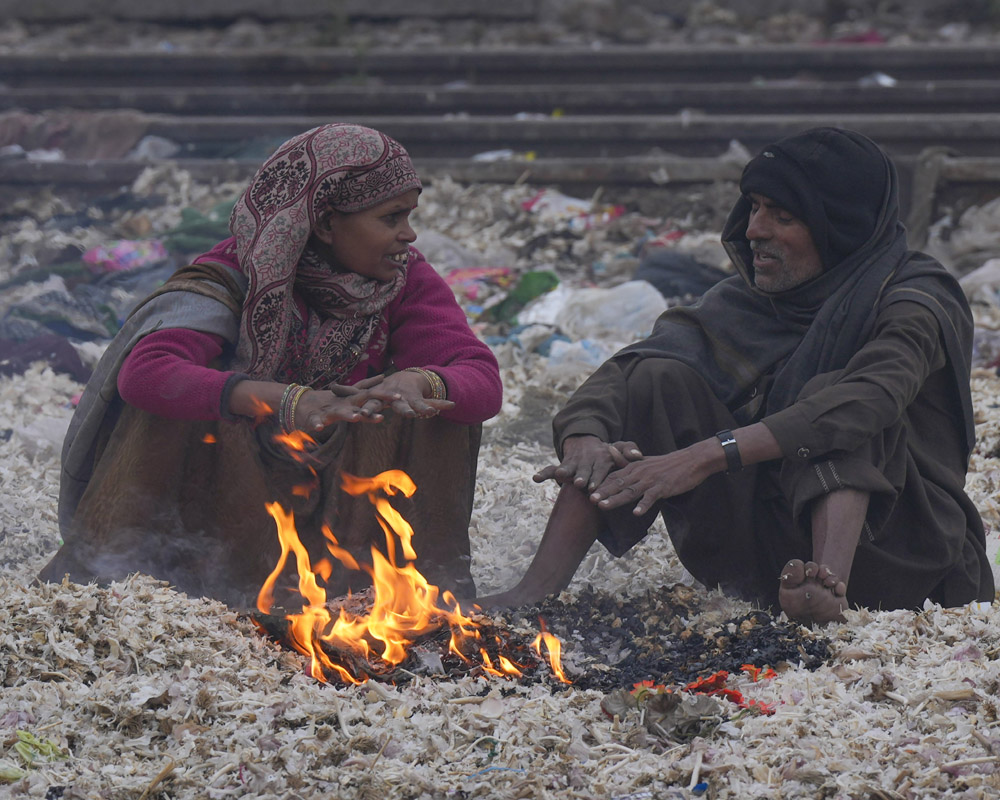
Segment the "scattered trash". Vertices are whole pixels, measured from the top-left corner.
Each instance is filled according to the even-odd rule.
[[[526,272],[521,276],[516,285],[502,300],[484,309],[481,316],[487,320],[497,322],[515,322],[518,314],[530,301],[554,289],[559,283],[559,278],[554,272],[543,270]]]
[[[90,266],[91,270],[95,273],[127,271],[160,263],[169,256],[162,241],[155,239],[145,240],[120,240],[93,248],[83,254],[82,260]]]
[[[892,87],[897,85],[898,81],[894,78],[880,71],[876,71],[859,79],[858,85],[862,87]]]
[[[728,671],[721,670],[682,686],[669,687],[646,680],[634,684],[633,689],[619,689],[608,694],[601,702],[602,711],[609,717],[622,719],[634,712],[638,712],[642,724],[651,735],[671,741],[689,741],[696,737],[710,738],[723,723],[733,718],[737,719],[748,713],[756,715],[773,715],[775,711],[772,704],[745,698],[742,692],[727,687]],[[776,673],[768,667],[745,664],[742,669],[755,682],[776,677]],[[733,706],[738,710],[735,717],[731,716]]]
[[[736,163],[742,166],[748,162],[753,156],[749,149],[738,140],[732,139],[729,143],[727,150],[719,157],[721,161],[731,162]]]
[[[230,236],[229,223],[232,211],[238,198],[233,198],[219,202],[206,213],[190,206],[181,210],[181,223],[164,234],[162,238],[168,250],[176,254],[197,255],[208,251],[218,243]]]
[[[62,150],[54,148],[39,148],[28,151],[26,155],[29,161],[40,162],[57,162],[65,160],[66,156]]]
[[[972,362],[973,368],[995,368],[1000,367],[1000,331],[981,327],[974,328]]]
[[[145,135],[125,157],[134,160],[159,160],[172,158],[181,151],[181,146],[175,142],[164,137],[153,135]]]
[[[572,339],[579,340],[587,338],[608,340],[614,343],[625,344],[645,337],[651,332],[654,322],[667,307],[665,299],[655,288],[645,281],[632,280],[611,288],[585,288],[570,290],[567,294],[561,308],[556,312],[554,321],[558,328]]]
[[[53,276],[39,287],[39,292],[12,306],[0,324],[0,332],[4,338],[25,341],[37,336],[53,332],[65,337],[87,340],[98,338],[111,338],[120,328],[119,314],[111,303],[108,294],[98,287],[86,284],[77,286],[70,292],[61,276]]]
[[[574,342],[563,339],[554,339],[549,346],[549,368],[553,370],[560,369],[572,372],[585,370],[592,371],[606,361],[619,348],[591,339],[584,339]]]
[[[475,154],[470,159],[476,162],[493,162],[514,160],[516,154],[514,150],[510,149],[500,149],[496,150],[487,151]]]
[[[642,258],[634,276],[635,280],[646,281],[655,287],[665,299],[679,298],[690,301],[698,298],[706,291],[721,280],[730,276],[722,270],[699,261],[691,255],[663,247],[656,247],[649,250],[647,255]]]
[[[476,303],[481,303],[485,302],[499,291],[505,291],[514,283],[515,274],[513,269],[501,267],[479,267],[450,270],[445,276],[445,280],[459,298]]]
[[[68,414],[60,417],[41,416],[22,429],[14,429],[14,434],[21,443],[26,453],[32,458],[37,458],[41,456],[60,452],[70,421]]]
[[[968,38],[972,29],[972,25],[968,22],[952,22],[944,25],[938,29],[938,35],[944,40],[953,43],[960,43]]]
[[[959,282],[970,302],[977,302],[994,306],[1000,306],[1000,258],[990,258],[980,267],[966,274],[960,278]]]
[[[490,252],[484,254],[471,250],[452,237],[434,230],[420,228],[415,246],[438,272],[446,277],[457,270],[477,268],[484,264],[508,263],[514,260],[514,254],[503,250],[495,251],[491,248]]]
[[[90,377],[92,370],[83,364],[77,351],[68,340],[55,334],[43,334],[24,341],[0,337],[0,375],[7,376],[23,374],[34,362],[44,361],[56,372],[67,374],[78,382],[85,383]]]
[[[941,260],[957,274],[963,275],[979,267],[992,258],[1000,258],[1000,196],[979,206],[970,206],[955,220],[949,215],[934,223],[928,231],[927,251]]]
[[[553,189],[547,188],[541,190],[530,199],[521,204],[524,209],[538,214],[541,220],[546,222],[559,221],[567,221],[571,230],[588,230],[607,223],[625,213],[625,207],[620,205],[609,205],[597,206],[591,201],[586,201],[567,196]]]

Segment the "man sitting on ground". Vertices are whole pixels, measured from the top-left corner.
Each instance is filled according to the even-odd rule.
[[[897,175],[890,159],[870,139],[849,130],[822,127],[789,137],[766,148],[745,166],[738,199],[723,231],[723,242],[739,274],[717,284],[695,306],[671,308],[660,317],[651,336],[618,352],[583,383],[553,421],[559,464],[538,472],[535,481],[554,479],[562,486],[535,557],[517,587],[479,602],[487,607],[535,602],[566,587],[595,539],[618,557],[644,537],[659,513],[682,563],[702,583],[786,612],[794,620],[823,623],[841,619],[849,604],[873,608],[918,608],[928,599],[946,606],[994,599],[994,585],[981,518],[963,489],[974,435],[969,379],[973,325],[966,299],[954,278],[931,257],[908,249],[899,219]]]

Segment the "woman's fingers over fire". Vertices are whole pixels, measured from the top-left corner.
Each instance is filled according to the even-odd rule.
[[[297,429],[313,432],[318,432],[340,421],[355,422],[363,420],[365,416],[353,397],[349,398],[341,398],[328,391],[313,391],[303,395],[296,408],[294,422]]]
[[[452,401],[425,398],[420,395],[404,395],[392,403],[391,407],[396,413],[409,418],[427,418],[435,416],[441,412],[452,409],[456,404]]]
[[[401,398],[401,394],[397,391],[387,391],[380,386],[368,389],[346,399],[357,406],[364,417],[372,417],[377,416],[381,420],[381,412],[386,408],[391,406]]]
[[[372,377],[366,378],[352,385],[346,385],[334,383],[328,386],[328,390],[338,397],[349,397],[356,396],[360,394],[369,394],[368,390],[380,385],[385,377],[381,375],[377,375]]]
[[[352,399],[360,397],[366,402],[373,401],[377,401],[385,405],[390,405],[405,396],[403,392],[386,388],[381,385],[364,390],[362,395],[355,395]]]
[[[359,381],[351,386],[346,388],[350,388],[358,390],[366,390],[379,385],[385,380],[384,375],[380,374],[378,375],[372,376]]]
[[[363,392],[363,388],[358,385],[352,385],[330,384],[328,390],[336,396],[339,397],[346,397],[355,396]]]

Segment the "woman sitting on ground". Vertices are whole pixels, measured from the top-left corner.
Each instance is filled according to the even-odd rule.
[[[462,597],[474,596],[468,535],[482,422],[499,412],[502,388],[495,356],[472,332],[448,285],[414,247],[410,216],[422,187],[404,148],[383,133],[355,125],[331,124],[308,131],[283,144],[259,171],[233,210],[231,237],[180,271],[135,310],[106,353],[77,408],[64,446],[59,515],[64,544],[40,575],[43,580],[113,581],[137,570],[169,581],[182,591],[215,597],[235,606],[250,605],[280,556],[276,524],[265,505],[274,502],[293,514],[298,534],[315,559],[324,555],[324,525],[358,562],[371,562],[370,546],[387,547],[369,500],[342,492],[341,472],[368,478],[388,469],[403,469],[418,487],[412,498],[395,497],[392,502],[413,527],[417,566],[429,581]],[[332,596],[369,584],[368,574],[334,563],[326,584]],[[315,440],[303,453],[290,450],[279,435],[304,432]]]

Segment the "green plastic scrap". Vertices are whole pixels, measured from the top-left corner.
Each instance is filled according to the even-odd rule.
[[[559,283],[559,278],[553,271],[539,270],[523,274],[517,284],[502,301],[486,309],[480,317],[488,321],[516,323],[516,316],[530,301],[554,289]]]
[[[60,748],[57,743],[49,739],[42,739],[27,731],[17,729],[16,733],[18,740],[14,745],[14,749],[29,768],[36,762],[41,762],[45,763],[68,758],[68,753]]]
[[[183,254],[204,252],[220,241],[230,236],[229,219],[237,198],[217,203],[208,213],[204,214],[192,207],[182,209],[180,224],[160,237],[170,252]]]
[[[24,769],[10,764],[0,763],[0,782],[12,783],[22,779],[27,773]]]
[[[49,739],[40,738],[28,731],[22,730],[16,730],[17,741],[13,744],[13,748],[25,766],[23,768],[8,761],[0,763],[0,782],[11,783],[22,779],[27,774],[27,770],[37,763],[46,763],[68,758],[70,754],[59,747],[57,743]]]

